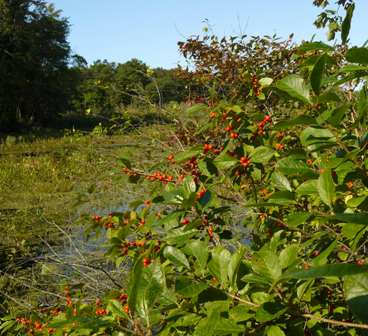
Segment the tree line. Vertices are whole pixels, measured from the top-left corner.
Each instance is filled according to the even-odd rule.
[[[0,0],[0,130],[17,130],[22,127],[35,125],[48,126],[61,118],[63,114],[71,111],[81,115],[97,115],[109,118],[123,107],[133,103],[145,103],[162,104],[172,101],[183,101],[188,91],[188,81],[178,77],[176,69],[152,69],[138,59],[133,59],[122,64],[105,61],[97,61],[89,66],[82,56],[73,54],[68,39],[70,24],[53,5],[43,0]]]

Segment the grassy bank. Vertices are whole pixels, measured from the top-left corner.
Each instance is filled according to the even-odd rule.
[[[0,227],[1,231],[0,254],[1,273],[0,280],[0,310],[7,310],[7,302],[12,301],[12,309],[25,309],[31,305],[41,305],[39,298],[44,294],[57,293],[57,287],[50,283],[50,265],[43,262],[43,255],[68,255],[77,254],[72,263],[79,262],[86,256],[95,263],[101,253],[92,247],[72,246],[75,234],[74,228],[80,224],[82,214],[105,213],[128,205],[130,198],[136,198],[137,193],[144,193],[144,190],[136,190],[126,182],[119,165],[119,157],[126,157],[144,167],[160,161],[166,156],[170,146],[174,145],[170,140],[174,124],[142,126],[124,134],[108,135],[96,132],[87,134],[79,132],[69,132],[62,136],[35,139],[30,142],[26,141],[2,143],[0,150]],[[81,276],[88,276],[87,272],[79,270]],[[82,240],[77,240],[77,245],[87,243]],[[103,290],[100,285],[95,290]],[[93,275],[98,280],[99,276]]]

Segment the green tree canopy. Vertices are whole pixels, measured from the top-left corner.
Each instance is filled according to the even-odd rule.
[[[56,11],[54,7],[41,0],[0,0],[0,124],[2,128],[14,128],[21,122],[35,122],[43,123],[55,117],[67,107],[71,88],[67,85],[70,80],[68,65],[70,57],[70,47],[67,41],[67,37],[69,30],[68,21],[60,16],[60,12]]]

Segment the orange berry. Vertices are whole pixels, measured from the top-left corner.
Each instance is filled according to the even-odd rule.
[[[174,156],[175,155],[171,154],[169,156],[168,154],[167,160],[171,162],[174,160]]]
[[[207,229],[207,232],[211,239],[213,236],[213,228],[211,224]]]
[[[357,261],[356,259],[356,264],[359,266],[363,266],[365,264],[365,260],[363,259],[358,259]]]
[[[41,322],[37,321],[35,321],[34,324],[35,329],[38,330],[42,330],[43,326]]]
[[[128,314],[130,310],[129,311],[129,306],[127,305],[125,305],[123,309],[126,314]]]
[[[238,139],[239,135],[239,134],[235,132],[231,132],[230,137],[232,139]]]
[[[347,187],[350,191],[352,189],[354,185],[352,181],[348,181],[346,184]]]
[[[278,143],[275,145],[275,149],[279,151],[282,151],[285,147],[285,145],[280,143]]]
[[[212,111],[211,113],[210,111],[210,118],[212,118],[212,119],[216,117],[217,115],[217,113]]]

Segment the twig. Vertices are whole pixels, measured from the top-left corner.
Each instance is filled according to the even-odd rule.
[[[228,293],[226,293],[227,296],[231,298],[247,305],[255,308],[259,308],[261,306],[250,301],[245,300],[235,295]]]
[[[362,324],[347,322],[340,321],[328,319],[320,317],[315,316],[311,314],[303,314],[302,316],[309,319],[313,319],[322,322],[338,326],[346,327],[350,327],[355,328],[364,329],[368,330],[368,325],[366,324]]]

